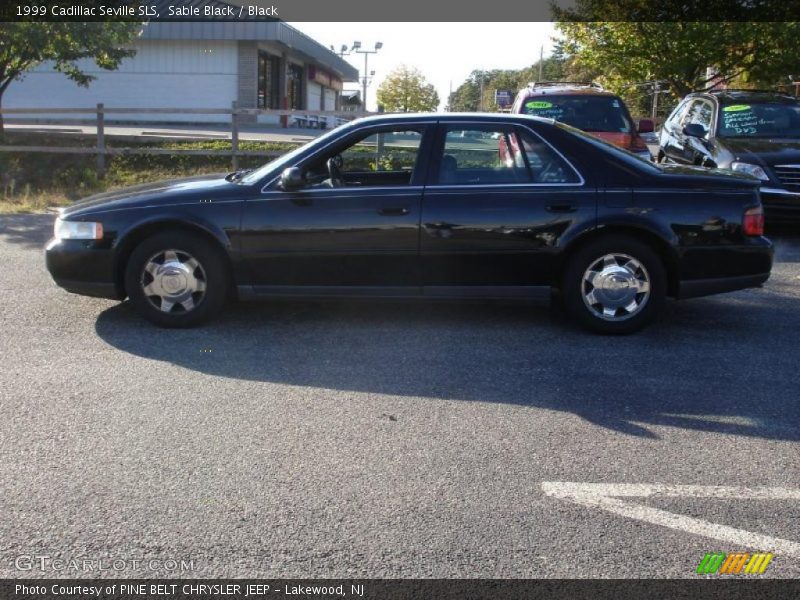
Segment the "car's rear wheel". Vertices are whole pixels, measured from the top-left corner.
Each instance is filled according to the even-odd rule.
[[[666,294],[666,272],[659,256],[650,246],[638,240],[623,236],[609,236],[597,240],[578,250],[568,263],[563,276],[564,305],[569,314],[583,326],[593,332],[607,334],[625,334],[640,330],[654,320],[663,307]]]
[[[127,264],[125,279],[126,290],[135,309],[148,320],[162,327],[190,327],[204,322],[215,316],[223,308],[227,295],[229,276],[226,263],[220,252],[200,236],[184,232],[162,232],[146,239],[134,249]]]

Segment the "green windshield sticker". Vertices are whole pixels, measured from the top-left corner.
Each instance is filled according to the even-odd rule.
[[[723,112],[738,112],[743,111],[750,110],[751,106],[747,105],[740,104],[738,105],[730,105],[723,108]]]
[[[533,109],[545,109],[552,108],[553,104],[549,102],[543,101],[533,101],[525,103],[525,107]]]

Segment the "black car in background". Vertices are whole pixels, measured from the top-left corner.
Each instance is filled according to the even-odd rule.
[[[793,221],[800,220],[800,103],[796,98],[778,93],[747,90],[728,90],[718,92],[689,94],[676,108],[664,124],[660,135],[658,160],[682,164],[722,168],[749,174],[761,181],[761,195],[768,222]]]
[[[653,321],[667,297],[686,298],[761,285],[770,275],[773,245],[765,237],[757,182],[747,176],[687,168],[662,168],[576,129],[551,120],[521,115],[449,114],[371,116],[341,127],[251,172],[159,183],[100,195],[63,209],[55,224],[55,236],[46,247],[46,264],[56,283],[71,292],[121,299],[127,296],[142,315],[162,327],[195,326],[219,312],[229,297],[525,298],[556,287],[569,313],[587,328],[601,333],[628,333]]]

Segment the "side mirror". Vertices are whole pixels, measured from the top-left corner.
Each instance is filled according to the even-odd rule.
[[[705,127],[699,124],[694,123],[692,124],[688,124],[683,127],[683,133],[688,136],[692,137],[701,138],[705,137],[707,132]]]
[[[638,126],[638,133],[642,134],[645,133],[652,133],[655,129],[653,120],[649,119],[640,119]]]
[[[305,186],[306,183],[299,168],[297,167],[289,167],[284,170],[281,175],[279,181],[279,187],[285,191],[290,191],[299,189]]]

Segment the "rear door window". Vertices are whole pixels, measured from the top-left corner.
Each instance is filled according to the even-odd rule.
[[[474,126],[466,129],[459,126],[449,126],[446,131],[439,172],[436,182],[440,185],[530,184],[576,184],[581,182],[581,178],[563,157],[536,135],[526,129],[509,126]]]

